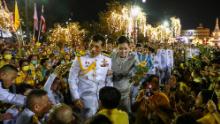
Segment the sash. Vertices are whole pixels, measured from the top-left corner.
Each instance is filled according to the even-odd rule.
[[[95,61],[86,68],[83,67],[82,62],[80,57],[77,57],[78,61],[79,61],[79,65],[82,72],[81,76],[82,75],[85,75],[89,73],[90,71],[95,70],[96,70],[96,61]]]

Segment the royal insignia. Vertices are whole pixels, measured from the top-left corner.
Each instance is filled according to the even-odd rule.
[[[78,59],[81,71],[82,71],[82,75],[84,75],[90,72],[91,71],[97,70],[96,69],[96,61],[95,61],[89,65],[88,66],[87,68],[84,68],[82,64],[81,58],[79,56]]]
[[[110,66],[109,65],[108,61],[104,58],[101,65],[99,66],[104,67]]]

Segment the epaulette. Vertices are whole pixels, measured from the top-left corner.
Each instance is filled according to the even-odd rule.
[[[111,57],[111,55],[107,53],[103,53],[103,55],[107,57]]]

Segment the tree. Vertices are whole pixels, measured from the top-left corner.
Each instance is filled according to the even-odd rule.
[[[146,30],[146,16],[144,12],[142,12],[140,8],[129,3],[125,4],[122,4],[116,1],[112,1],[114,2],[109,3],[106,11],[100,13],[99,16],[100,29],[102,33],[108,35],[108,37],[112,38],[112,39],[116,40],[119,36],[124,35],[128,36],[130,38],[135,38],[135,35],[139,36],[141,34],[145,34]],[[138,30],[138,32],[135,31]]]
[[[101,12],[99,15],[99,22],[101,26],[99,27],[101,32],[104,34],[105,34],[114,39],[116,39],[118,36],[123,35],[126,29],[125,24],[126,22],[122,20],[121,16],[122,14],[122,10],[123,6],[118,2],[111,2],[113,3],[109,3],[108,6],[107,11]]]
[[[86,34],[86,30],[82,29],[79,24],[78,22],[72,22],[66,25],[62,26],[59,24],[55,25],[55,27],[54,28],[50,30],[50,32],[48,36],[48,41],[52,43],[60,44],[64,45],[67,44],[76,46],[78,45],[82,45],[82,43],[84,40]]]

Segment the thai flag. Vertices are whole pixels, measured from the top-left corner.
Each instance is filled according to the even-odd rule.
[[[34,17],[33,15],[34,23],[34,29],[38,31],[38,17],[37,13],[36,2],[34,5]]]
[[[45,33],[46,31],[46,21],[43,15],[44,13],[44,6],[42,4],[41,18],[40,16],[41,20],[40,24],[42,24],[40,26],[42,27],[40,28],[42,33]]]
[[[46,23],[45,19],[43,15],[41,15],[41,19],[42,27],[41,32],[44,33],[46,32]]]

